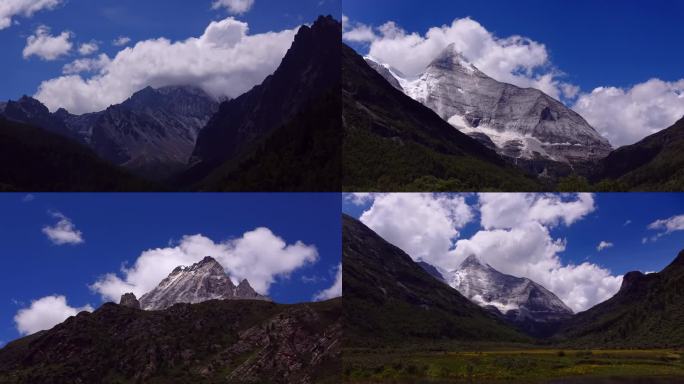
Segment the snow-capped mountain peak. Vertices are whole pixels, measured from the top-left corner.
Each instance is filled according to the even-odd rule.
[[[141,308],[145,310],[157,310],[166,308],[178,303],[197,303],[214,299],[238,299],[271,300],[255,292],[246,279],[245,279],[236,287],[221,265],[214,258],[207,256],[202,260],[190,266],[178,266],[151,291],[143,295],[139,300]]]
[[[478,69],[450,44],[434,58],[422,73],[414,77],[403,76],[388,66],[376,61],[367,62],[396,88],[403,91],[408,96],[430,108],[453,126],[504,156],[514,159],[522,166],[527,163],[549,161],[571,165],[605,157],[612,149],[608,141],[594,130],[581,116],[550,96],[535,88],[523,88],[495,80]],[[532,170],[544,168],[531,166]]]
[[[451,271],[443,273],[445,282],[478,305],[496,310],[510,320],[520,322],[531,320],[537,322],[552,322],[564,319],[572,315],[572,310],[565,305],[557,296],[542,286],[527,278],[508,275],[498,271],[475,255],[471,255],[462,262],[459,267]]]
[[[472,63],[468,61],[462,53],[457,50],[454,43],[451,43],[429,64],[427,68],[433,68],[450,71],[460,71],[469,74],[486,76],[475,67]]]

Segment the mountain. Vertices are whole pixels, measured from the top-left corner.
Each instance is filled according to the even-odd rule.
[[[444,278],[445,282],[475,303],[502,315],[505,319],[530,335],[541,337],[548,336],[554,332],[561,322],[570,318],[574,313],[557,296],[539,284],[527,278],[521,278],[501,273],[489,265],[483,262],[474,254],[465,259],[457,269],[447,272]]]
[[[78,135],[83,142],[88,144],[98,155],[114,164],[120,165],[148,178],[161,180],[185,169],[188,163],[199,132],[218,109],[218,102],[199,88],[187,86],[172,86],[155,89],[147,87],[135,93],[121,104],[110,106],[104,111],[75,116],[62,109],[54,113],[61,118],[70,131]]]
[[[330,167],[339,164],[339,145],[341,138],[339,104],[340,71],[341,23],[329,16],[321,16],[310,26],[302,26],[297,33],[293,43],[275,72],[254,88],[239,97],[221,104],[218,111],[200,133],[193,154],[193,167],[185,178],[197,182],[207,179],[213,185],[227,184],[226,189],[243,189],[239,182],[233,181],[244,176],[244,168],[258,169],[265,173],[273,172],[271,177],[285,179],[298,177],[302,172],[302,164],[311,176],[328,182]],[[339,190],[339,178],[336,185],[319,185],[315,190]],[[305,164],[296,163],[301,156],[313,162]],[[288,142],[288,135],[297,141],[293,144]],[[268,176],[260,182],[269,183]],[[282,135],[283,130],[290,132]],[[288,188],[285,184],[280,189]]]
[[[148,87],[137,92],[121,104],[111,106],[103,111],[78,115],[74,115],[61,108],[53,114],[38,100],[25,96],[16,101],[11,101],[0,105],[0,115],[10,120],[25,123],[76,140],[89,147],[101,158],[111,163],[125,168],[141,176],[158,181],[186,169],[199,132],[218,108],[218,102],[200,89],[188,86],[170,86],[156,89]]]
[[[16,101],[10,100],[4,103],[0,103],[0,116],[7,120],[25,124],[41,128],[49,132],[59,134],[76,140],[78,135],[74,135],[61,119],[50,112],[47,107],[37,100],[31,97],[25,95]]]
[[[343,189],[359,191],[388,190],[400,191],[483,190],[536,190],[540,188],[536,181],[516,167],[505,162],[498,154],[451,126],[434,112],[395,88],[350,47],[342,45],[342,118],[344,130],[343,153]]]
[[[639,272],[631,272],[624,275],[622,285],[617,294],[608,300],[578,314],[568,321],[555,337],[556,341],[573,346],[584,347],[599,346],[603,348],[678,348],[684,345],[684,290],[684,251],[682,251],[671,264],[660,272],[647,274]]]
[[[61,192],[74,191],[145,191],[155,189],[155,186],[140,179],[100,159],[93,151],[76,141],[44,129],[10,120],[0,116],[0,191],[57,191]]]
[[[341,375],[342,302],[340,298],[324,302],[284,305],[264,301],[213,300],[197,304],[177,304],[162,311],[144,311],[107,302],[92,313],[82,312],[49,330],[40,332],[9,343],[0,352],[0,383],[40,383],[44,384],[95,383],[339,383]]]
[[[647,137],[635,144],[618,148],[600,162],[599,171],[593,178],[595,182],[603,180],[605,185],[611,189],[641,191],[684,191],[684,117],[672,126]]]
[[[427,273],[404,252],[386,241],[360,222],[344,214],[343,219],[343,282],[345,321],[345,347],[384,347],[405,345],[437,343],[441,341],[493,341],[497,342],[522,341],[526,338],[483,309],[471,302],[457,291]]]
[[[505,156],[514,159],[518,164],[531,169],[539,169],[550,161],[572,165],[600,159],[606,156],[612,149],[608,141],[595,131],[581,116],[546,94],[536,89],[519,87],[494,80],[465,59],[451,44],[437,56],[419,76],[412,78],[404,76],[399,72],[383,66],[384,71],[395,77],[405,93],[433,110],[442,118],[461,131],[480,141]],[[534,162],[541,162],[542,166],[535,166]]]
[[[141,308],[145,310],[156,310],[165,309],[177,303],[197,303],[215,299],[238,299],[261,300],[271,300],[254,291],[246,279],[242,281],[236,287],[222,267],[213,257],[206,256],[203,260],[188,267],[180,266],[176,268],[151,291],[144,294],[139,300]]]

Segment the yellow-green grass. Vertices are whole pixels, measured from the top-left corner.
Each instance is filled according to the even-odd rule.
[[[549,379],[580,377],[584,378],[621,377],[627,378],[660,376],[665,377],[681,377],[684,381],[684,350],[595,350],[527,349],[504,349],[500,350],[444,352],[404,352],[400,351],[376,353],[370,351],[360,352],[344,353],[344,368],[345,382],[410,382],[423,379],[450,382],[543,382]]]

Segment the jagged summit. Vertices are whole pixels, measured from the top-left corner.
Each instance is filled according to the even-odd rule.
[[[473,64],[468,61],[462,53],[457,50],[454,43],[450,43],[428,66],[428,68],[432,67],[444,70],[465,72],[469,74],[474,74],[486,77],[486,75],[480,71]]]
[[[156,288],[140,297],[140,305],[143,310],[155,310],[164,309],[178,303],[197,303],[214,299],[239,299],[266,300],[270,299],[257,293],[245,279],[236,287],[221,265],[213,258],[209,256],[190,266],[177,266]]]
[[[340,63],[341,23],[330,16],[321,16],[310,26],[300,27],[291,46],[286,53],[277,69],[261,83],[249,91],[232,100],[222,103],[218,112],[200,132],[193,154],[194,158],[193,164],[203,162],[205,166],[211,167],[237,156],[248,146],[267,135],[295,117],[297,113],[325,93],[338,87],[341,76]]]
[[[419,76],[402,76],[393,71],[384,71],[382,63],[372,67],[385,77],[389,73],[396,78],[405,94],[436,112],[443,120],[502,155],[512,159],[520,166],[541,173],[549,163],[559,164],[566,168],[588,161],[600,159],[608,155],[612,149],[608,141],[597,132],[578,114],[542,91],[532,88],[524,88],[494,80],[471,63],[451,44],[441,51]]]
[[[504,317],[530,334],[543,335],[550,331],[562,321],[572,316],[573,312],[554,294],[539,284],[527,278],[517,277],[501,273],[475,255],[469,255],[460,265],[457,269],[447,272],[443,272],[445,282],[475,303],[492,311]]]
[[[462,269],[470,267],[479,267],[492,269],[492,267],[488,264],[483,262],[480,258],[473,254],[467,257],[461,263],[459,268]]]
[[[134,293],[126,293],[121,296],[119,304],[123,306],[135,309],[141,309],[140,304],[136,297]]]

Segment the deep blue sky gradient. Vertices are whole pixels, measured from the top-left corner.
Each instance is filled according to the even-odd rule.
[[[87,288],[100,276],[109,272],[118,272],[123,262],[133,264],[142,251],[152,248],[162,248],[186,235],[202,234],[217,242],[241,236],[245,232],[262,226],[267,227],[290,244],[300,241],[318,247],[319,261],[295,271],[286,279],[279,279],[270,289],[270,296],[277,302],[288,303],[310,301],[315,293],[333,285],[335,268],[341,261],[340,193],[302,194],[231,194],[179,194],[173,193],[151,194],[36,194],[33,201],[23,202],[24,194],[2,193],[0,197],[0,257],[4,271],[0,280],[0,340],[7,342],[19,336],[14,326],[13,317],[19,309],[30,304],[31,300],[54,294],[65,295],[72,308],[90,304],[97,309],[102,299]],[[79,245],[53,245],[41,231],[44,226],[53,224],[57,221],[49,215],[49,211],[59,211],[71,219],[78,230],[82,230],[85,242]],[[313,283],[303,283],[302,276],[319,277],[320,281]]]
[[[100,42],[101,51],[113,57],[122,47],[115,47],[110,43],[119,36],[129,36],[133,42],[162,37],[175,41],[200,36],[212,20],[219,20],[229,16],[225,9],[212,10],[212,0],[66,0],[65,4],[51,11],[40,11],[30,18],[15,17],[21,24],[0,30],[0,45],[2,52],[0,59],[0,100],[17,99],[23,94],[34,95],[41,81],[60,76],[63,65],[79,57],[75,51],[67,58],[47,62],[32,56],[29,60],[22,59],[22,51],[26,44],[26,38],[33,33],[39,25],[46,25],[52,28],[52,34],[56,35],[65,30],[72,31],[75,35],[74,41],[78,44],[95,40]],[[297,0],[293,1],[271,0],[256,0],[252,9],[247,14],[234,16],[249,24],[251,34],[293,28],[299,25],[311,23],[321,14],[330,14],[341,19],[341,0]]]
[[[611,1],[589,0],[468,0],[432,0],[428,1],[408,0],[343,0],[343,13],[354,21],[376,26],[390,20],[396,22],[406,30],[423,34],[431,27],[449,24],[456,18],[471,17],[499,37],[522,35],[546,45],[554,65],[567,74],[565,80],[578,85],[586,92],[600,86],[628,87],[655,77],[668,81],[680,80],[684,75],[681,64],[684,60],[684,50],[680,49],[684,28],[684,2],[676,0],[629,0]],[[354,45],[364,54],[363,47]]]

